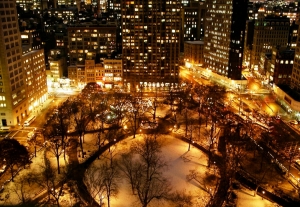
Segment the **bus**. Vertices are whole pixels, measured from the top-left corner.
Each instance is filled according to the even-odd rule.
[[[27,120],[24,121],[24,126],[29,126],[36,118],[36,116],[32,115],[34,116],[30,116]]]

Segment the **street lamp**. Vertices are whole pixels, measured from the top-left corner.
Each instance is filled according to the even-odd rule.
[[[103,206],[101,205],[105,203],[103,201],[104,197],[103,195],[99,195],[100,199],[100,207]]]

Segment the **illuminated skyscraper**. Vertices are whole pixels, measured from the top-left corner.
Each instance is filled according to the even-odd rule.
[[[32,30],[23,32],[21,37],[17,18],[16,5],[14,0],[5,0],[0,2],[0,83],[0,126],[11,126],[19,124],[22,124],[27,115],[28,115],[47,99],[46,71],[44,57],[44,50],[40,49],[39,38],[36,32]],[[25,45],[22,46],[22,40]]]
[[[282,47],[286,47],[288,43],[288,39],[290,26],[290,19],[286,17],[280,16],[271,15],[265,16],[265,8],[260,8],[258,18],[256,21],[255,19],[252,47],[250,58],[250,68],[256,71],[259,70],[259,64],[261,53],[267,53],[272,51],[272,47],[280,46]]]
[[[176,85],[178,81],[179,58],[180,50],[181,8],[181,4],[179,0],[155,0],[151,1],[141,0],[124,0],[121,5],[122,13],[122,46],[124,85],[125,88],[132,90],[132,87],[142,86],[153,87],[160,87]]]
[[[206,3],[207,8],[206,13],[205,34],[204,39],[204,59],[206,67],[214,72],[235,80],[239,80],[243,77],[241,73],[242,67],[242,63],[243,51],[245,28],[247,16],[247,0],[207,0]]]
[[[295,55],[293,63],[294,64],[293,67],[291,81],[291,87],[299,92],[300,90],[300,30],[298,30],[297,46],[296,47],[295,51]]]
[[[25,113],[26,115],[28,106],[26,99],[25,82],[25,78],[23,72],[22,62],[22,58],[21,36],[19,31],[18,20],[16,9],[16,5],[14,0],[2,0],[0,3],[0,125],[2,126],[15,125],[20,122]]]
[[[69,25],[68,30],[69,53],[70,59],[70,65],[84,65],[86,59],[96,59],[97,56],[99,60],[101,58],[111,57],[110,56],[116,48],[116,24],[102,24],[95,22],[88,24],[79,24]]]
[[[184,17],[183,22],[184,20],[183,27],[183,40],[186,41],[193,41],[203,39],[204,33],[205,12],[205,4],[204,0],[192,0],[188,1],[184,0],[182,1],[183,9],[183,15]]]
[[[41,9],[41,1],[39,0],[17,0],[15,1],[17,5],[24,9],[25,11],[28,10]]]

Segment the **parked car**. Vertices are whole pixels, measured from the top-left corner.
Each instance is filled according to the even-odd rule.
[[[299,124],[298,123],[298,121],[294,120],[293,120],[289,122],[292,124],[295,125]]]
[[[0,169],[0,173],[4,172],[6,168],[6,165],[3,165]]]
[[[36,134],[33,130],[32,132],[29,132],[27,136],[27,141],[31,141],[34,137],[35,139]]]

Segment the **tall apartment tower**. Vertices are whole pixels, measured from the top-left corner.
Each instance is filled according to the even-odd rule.
[[[17,5],[24,9],[26,12],[26,10],[30,10],[41,9],[41,1],[39,0],[17,0],[15,1]]]
[[[112,53],[116,50],[116,24],[108,24],[93,23],[89,24],[79,24],[69,25],[68,30],[69,55],[70,59],[70,65],[85,65],[85,59],[93,59],[98,61],[102,58],[110,57]]]
[[[297,47],[296,45],[295,51],[295,55],[293,65],[294,63],[293,67],[291,79],[291,88],[295,89],[296,90],[300,91],[300,30],[298,30]]]
[[[124,87],[130,90],[136,90],[132,87],[158,87],[162,88],[174,85],[178,82],[180,48],[181,10],[181,4],[179,0],[155,0],[151,1],[145,0],[124,0],[121,5],[122,11],[122,47]]]
[[[16,4],[14,0],[2,0],[0,3],[0,126],[6,126],[15,125],[20,123],[21,118],[27,115],[27,104],[25,82],[25,78],[23,72],[22,61],[22,57],[21,36],[19,30],[18,24],[18,20],[16,8]]]
[[[185,41],[189,41],[202,40],[204,35],[204,30],[205,10],[205,4],[204,0],[197,1],[193,0],[189,1],[184,1],[182,2],[183,6],[184,17],[183,22],[183,40]]]
[[[259,9],[258,18],[254,24],[254,32],[253,37],[252,48],[250,56],[250,68],[253,70],[259,70],[259,64],[261,53],[269,53],[272,51],[272,47],[280,46],[285,47],[288,43],[289,32],[290,26],[290,21],[287,17],[271,15],[265,16],[265,11],[264,7]]]
[[[245,29],[247,17],[247,10],[248,0],[225,0],[221,1],[211,0],[207,0],[206,3],[207,10],[206,11],[206,17],[204,41],[204,66],[214,72],[234,80],[239,80],[243,77],[241,73],[242,67],[243,48],[245,35]]]

